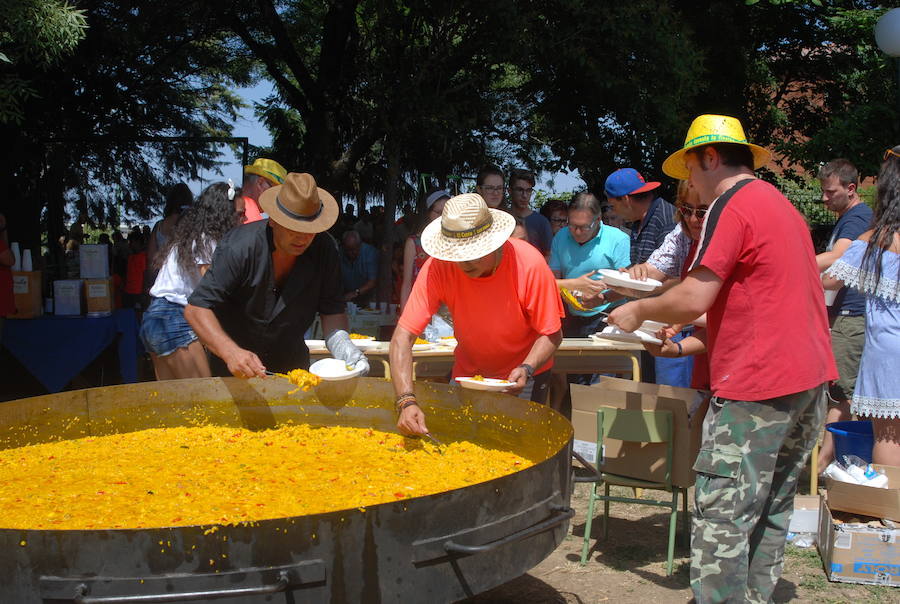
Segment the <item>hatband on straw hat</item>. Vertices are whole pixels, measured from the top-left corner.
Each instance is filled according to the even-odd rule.
[[[669,156],[664,162],[662,168],[664,173],[673,178],[686,180],[691,176],[684,163],[684,156],[687,151],[693,148],[709,144],[720,143],[730,143],[743,145],[750,148],[754,159],[753,170],[759,169],[771,160],[771,153],[765,148],[748,142],[741,124],[737,118],[722,115],[706,114],[694,119],[687,133],[683,147]]]
[[[483,257],[502,246],[515,228],[515,220],[513,216],[501,210],[489,208],[481,196],[473,193],[457,195],[447,200],[440,218],[434,220],[424,228],[421,238],[421,244],[426,253],[440,260],[456,262],[470,261]]]
[[[278,162],[267,158],[258,158],[250,165],[244,166],[244,174],[254,174],[264,178],[269,181],[272,185],[279,185],[283,183],[287,173],[286,169]]]
[[[336,222],[339,212],[337,203],[333,196],[323,189],[319,188],[311,175],[306,173],[287,173],[284,184],[269,188],[260,195],[259,204],[272,221],[292,231],[307,233],[317,233],[325,231]]]

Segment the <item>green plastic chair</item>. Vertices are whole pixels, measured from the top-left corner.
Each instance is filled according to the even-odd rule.
[[[594,480],[586,480],[592,483],[589,500],[581,559],[581,566],[586,564],[590,549],[590,539],[595,500],[604,501],[603,532],[604,539],[608,537],[608,527],[609,505],[610,501],[665,507],[670,509],[670,517],[667,562],[667,575],[672,575],[678,504],[678,492],[682,493],[684,530],[687,537],[689,528],[689,514],[687,506],[687,488],[673,485],[671,479],[673,451],[673,420],[671,411],[659,410],[622,409],[602,406],[597,412],[597,448],[598,470]],[[602,465],[605,438],[642,443],[667,443],[664,482],[656,482],[603,472]],[[635,489],[651,489],[666,490],[672,494],[671,501],[610,496],[610,485],[631,487]],[[604,494],[597,494],[602,481]]]

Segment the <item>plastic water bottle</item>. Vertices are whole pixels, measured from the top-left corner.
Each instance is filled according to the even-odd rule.
[[[880,470],[876,470],[870,463],[867,467],[864,475],[865,477],[864,485],[875,488],[888,488],[888,479],[885,473]]]

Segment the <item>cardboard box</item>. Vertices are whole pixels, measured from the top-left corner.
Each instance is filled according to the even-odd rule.
[[[880,518],[885,518],[896,521],[900,521],[900,467],[874,465],[875,468],[883,469],[888,478],[888,489],[883,489],[848,483],[835,480],[829,477],[825,479],[830,509],[855,513]]]
[[[820,510],[820,523],[818,539],[818,547],[827,578],[832,581],[890,586],[900,586],[900,529],[893,529],[861,523],[847,523],[835,522],[827,501],[823,499]]]
[[[627,409],[668,410],[672,412],[674,427],[672,481],[676,486],[688,487],[693,485],[695,474],[692,467],[699,451],[705,407],[689,418],[689,412],[700,394],[697,390],[636,382],[604,376],[598,383],[590,386],[571,385],[572,419],[575,434],[574,450],[591,462],[596,464],[597,409],[602,406]],[[639,479],[663,481],[666,443],[647,444],[629,443],[606,438],[602,470]]]
[[[83,281],[79,279],[77,280],[58,280],[54,281],[54,313],[57,315],[81,315],[83,312]]]
[[[789,527],[789,532],[796,533],[818,533],[820,522],[819,524],[821,501],[821,496],[817,495],[796,495],[794,501],[794,509]]]
[[[83,244],[79,246],[79,260],[80,272],[79,274],[82,279],[104,279],[110,277],[108,244]]]
[[[12,271],[14,298],[17,312],[7,318],[20,319],[28,319],[42,316],[44,307],[42,289],[41,271]]]
[[[111,315],[114,307],[113,303],[114,297],[113,285],[111,277],[106,279],[84,279],[85,302],[86,314],[91,317]]]

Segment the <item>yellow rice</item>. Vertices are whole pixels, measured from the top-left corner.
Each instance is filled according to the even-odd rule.
[[[439,452],[432,443],[372,429],[289,425],[272,430],[256,431],[218,426],[164,428],[41,444],[0,451],[0,528],[26,529],[82,529],[135,528],[208,524],[230,524],[356,508],[431,494],[489,480],[532,466],[532,462],[513,453],[485,448],[466,441],[446,443]]]

